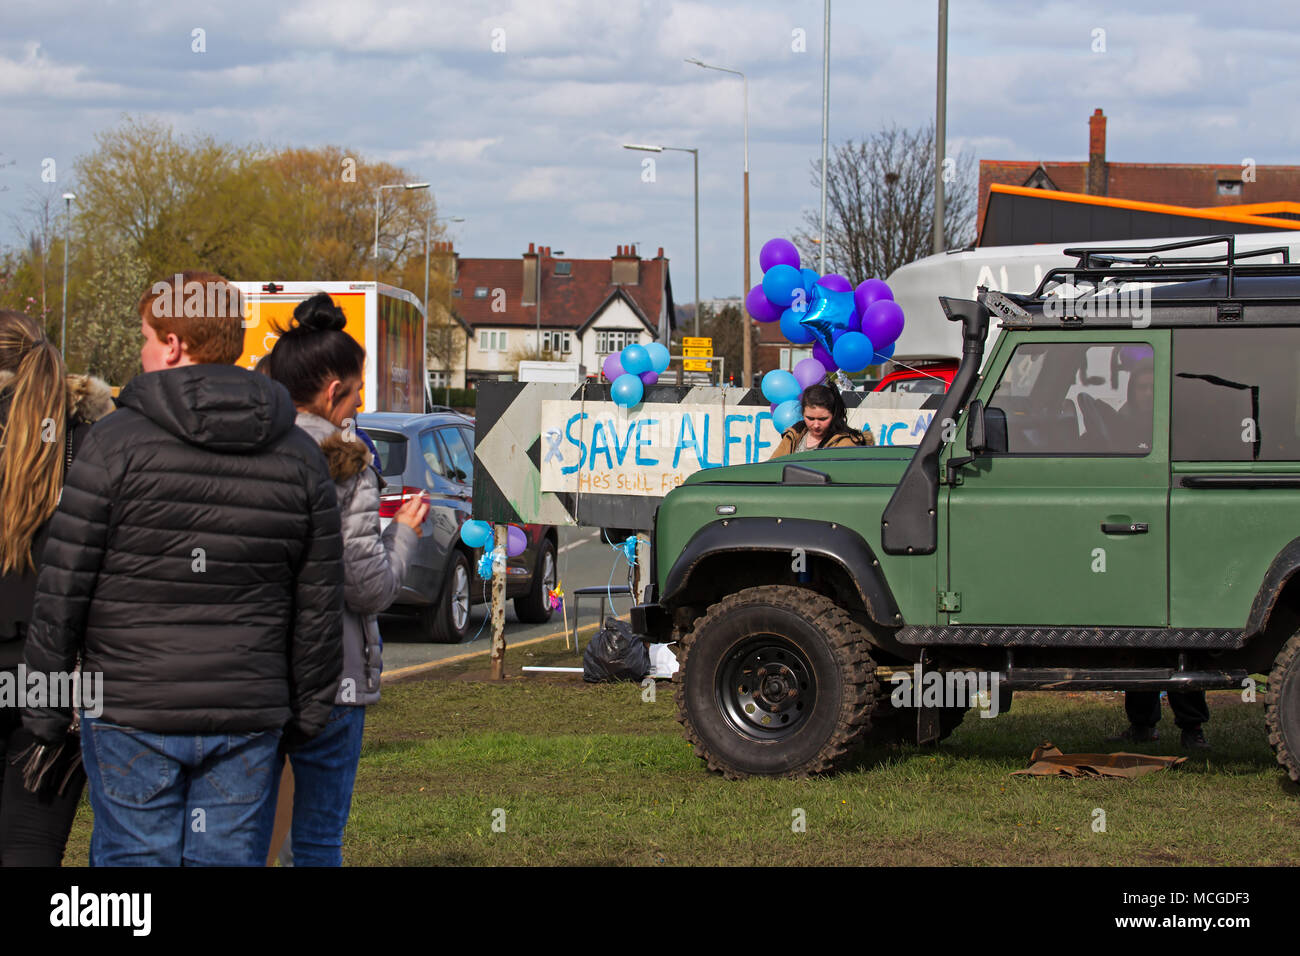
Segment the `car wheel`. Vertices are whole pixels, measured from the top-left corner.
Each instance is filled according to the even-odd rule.
[[[424,628],[434,643],[462,643],[468,635],[471,604],[469,564],[464,554],[455,548],[450,554],[442,588],[437,602],[423,609],[421,615]]]
[[[549,621],[554,613],[550,604],[548,592],[556,586],[557,569],[555,548],[549,538],[543,538],[529,592],[513,600],[516,617],[521,621],[528,623],[543,623]]]
[[[842,764],[870,727],[870,707],[877,693],[875,664],[868,652],[867,632],[829,599],[809,590],[786,586],[767,586],[743,590],[710,607],[681,640],[681,668],[676,675],[678,712],[688,739],[709,768],[734,779],[754,775],[795,777],[832,770]]]
[[[1292,636],[1282,647],[1275,660],[1267,681],[1265,720],[1269,743],[1273,747],[1278,761],[1293,781],[1300,783],[1300,633]]]

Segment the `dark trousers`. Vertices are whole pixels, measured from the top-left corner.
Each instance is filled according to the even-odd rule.
[[[0,866],[60,866],[68,836],[85,783],[85,773],[80,767],[62,796],[52,792],[39,796],[24,789],[18,755],[35,740],[22,726],[18,708],[0,708]]]
[[[1175,724],[1181,729],[1198,729],[1210,719],[1205,693],[1201,691],[1168,692],[1169,703],[1174,713]],[[1125,710],[1131,724],[1143,727],[1154,727],[1161,719],[1160,695],[1159,691],[1134,691],[1125,693]]]

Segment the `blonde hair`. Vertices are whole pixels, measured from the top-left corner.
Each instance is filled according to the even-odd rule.
[[[34,569],[31,547],[36,531],[56,510],[64,479],[64,446],[68,405],[64,360],[33,318],[17,312],[0,310],[0,372],[12,372],[12,397],[7,421],[0,425],[0,574]]]

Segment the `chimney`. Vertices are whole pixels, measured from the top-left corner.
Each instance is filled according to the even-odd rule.
[[[520,301],[523,306],[536,305],[539,258],[538,253],[535,249],[535,244],[530,242],[527,252],[523,254],[522,292]]]
[[[1106,162],[1106,118],[1101,108],[1097,108],[1089,120],[1089,154],[1086,192],[1092,195],[1105,196],[1108,192],[1108,172]]]
[[[636,254],[634,245],[619,245],[611,264],[611,280],[612,284],[629,285],[638,285],[640,260]]]
[[[656,258],[660,259],[664,259],[664,247],[658,247],[657,254]]]

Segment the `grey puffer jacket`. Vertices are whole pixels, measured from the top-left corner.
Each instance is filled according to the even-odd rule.
[[[295,423],[320,444],[335,484],[342,526],[345,606],[343,617],[344,665],[334,704],[365,706],[379,701],[382,657],[377,615],[391,604],[398,593],[419,539],[413,530],[394,521],[381,534],[379,512],[380,477],[371,464],[370,451],[362,440],[348,437],[327,420],[309,412],[299,411]]]

